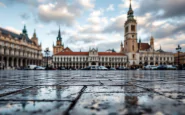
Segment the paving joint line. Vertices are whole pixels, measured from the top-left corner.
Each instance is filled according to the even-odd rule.
[[[81,96],[84,92],[87,87],[86,84],[80,91],[78,96],[75,98],[67,109],[63,114],[65,115],[69,115],[70,110],[72,110],[73,109],[80,98]]]
[[[32,86],[30,87],[29,87],[17,90],[5,93],[1,94],[0,93],[0,97],[2,97],[12,94],[20,92],[25,90],[30,89],[34,87],[35,87],[37,86]]]

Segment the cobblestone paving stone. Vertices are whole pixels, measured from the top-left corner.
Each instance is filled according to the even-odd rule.
[[[185,71],[20,71],[16,70],[14,71],[0,71],[0,115],[41,115],[39,114],[48,115],[62,115],[60,114],[69,115],[67,114],[76,115],[126,115],[124,114],[131,115],[151,115],[185,115]]]

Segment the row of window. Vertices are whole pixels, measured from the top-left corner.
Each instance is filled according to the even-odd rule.
[[[37,53],[38,51],[36,50],[25,47],[18,45],[14,44],[1,41],[0,40],[0,45],[3,46],[5,46],[13,48],[22,49],[23,51],[23,49],[27,51]],[[41,52],[40,50],[39,53],[41,53]]]
[[[75,57],[71,58],[73,57],[67,57],[61,58],[57,57],[59,58],[55,57],[54,60],[55,61],[61,61],[59,60],[66,61],[70,61],[74,60],[79,61],[88,61],[86,60],[95,61],[101,60],[104,61],[126,61],[126,58],[116,58],[114,57],[115,58],[102,57],[96,58],[98,57],[88,57],[90,58],[86,57],[81,57],[77,58],[79,57]]]
[[[156,57],[155,56],[155,60],[173,60],[173,57]],[[140,60],[144,60],[142,59],[147,60],[153,60],[154,58],[154,57],[140,57]]]

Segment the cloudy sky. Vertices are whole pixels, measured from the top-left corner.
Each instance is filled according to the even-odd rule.
[[[129,5],[129,0],[0,0],[0,26],[9,30],[19,33],[21,32],[24,24],[26,24],[29,36],[32,37],[34,29],[36,29],[39,40],[42,44],[44,50],[47,46],[52,50],[53,41],[55,44],[58,30],[60,25],[64,45],[70,47],[74,51],[88,51],[89,47],[98,47],[99,51],[104,51],[108,49],[113,48],[119,51],[120,47],[120,42],[124,40],[124,23],[126,20],[127,13]],[[163,49],[167,51],[171,51],[175,52],[175,48],[177,47],[177,44],[181,44],[184,52],[185,44],[185,14],[184,10],[185,6],[185,0],[132,0],[132,4],[134,11],[135,18],[137,19],[138,25],[138,38],[142,38],[142,42],[149,42],[151,35],[155,38],[155,49],[158,49],[161,45]]]

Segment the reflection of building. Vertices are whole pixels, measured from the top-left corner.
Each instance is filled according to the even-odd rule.
[[[154,44],[154,39],[155,38],[151,37],[150,42],[150,44],[146,43],[142,43],[141,40],[142,39],[139,39],[139,43],[136,41],[138,41],[137,34],[137,22],[134,18],[134,12],[132,9],[131,3],[130,6],[127,17],[127,21],[125,23],[125,33],[124,48],[122,42],[121,44],[121,48],[120,48],[122,53],[124,53],[128,56],[129,64],[130,65],[137,65],[135,66],[142,65],[147,65],[147,64],[151,65],[168,64],[173,64],[174,60],[174,58],[173,53],[165,52],[161,49],[155,51]]]
[[[179,55],[179,63],[184,66],[185,66],[185,52],[180,52]],[[176,53],[175,55],[174,53],[175,59],[175,64],[178,64],[178,53]]]
[[[99,52],[95,49],[89,50],[89,52],[74,52],[69,49],[71,48],[64,48],[64,45],[62,45],[62,39],[60,35],[60,29],[59,31],[57,39],[57,45],[53,47],[54,53],[53,51],[54,56],[53,60],[55,64],[55,66],[69,66],[82,67],[90,65],[101,65],[114,67],[121,66],[127,66],[125,65],[134,66],[152,65],[173,64],[174,62],[174,57],[173,53],[164,51],[160,48],[159,50],[155,50],[154,43],[154,39],[155,38],[151,37],[150,42],[150,44],[141,42],[140,38],[138,43],[137,30],[137,22],[134,18],[134,12],[132,9],[132,7],[130,3],[130,7],[128,12],[127,19],[124,26],[125,30],[125,33],[124,38],[125,36],[124,45],[121,41],[120,53],[117,53],[111,50],[109,50],[106,52]]]
[[[33,36],[30,40],[27,33],[26,26],[24,26],[24,28],[21,34],[20,35],[9,31],[2,28],[0,28],[0,58],[1,66],[10,67],[18,67],[25,66],[31,64],[35,64],[40,65],[42,60],[41,45],[38,44],[38,39],[36,35],[36,32],[34,32]]]

